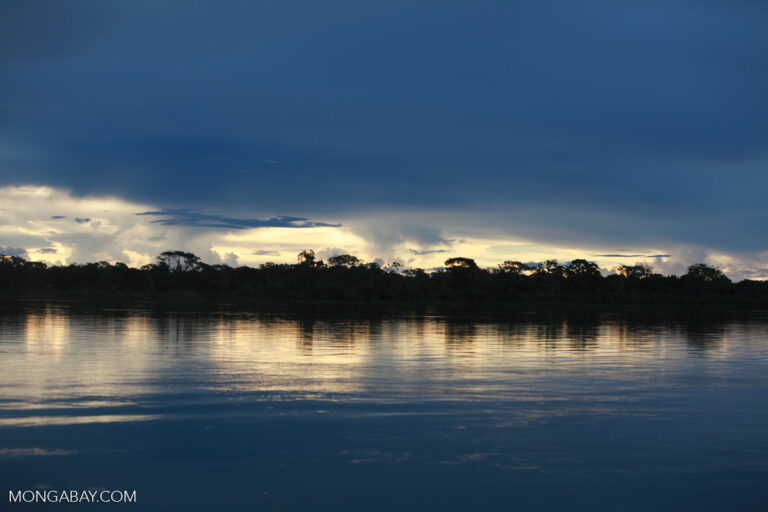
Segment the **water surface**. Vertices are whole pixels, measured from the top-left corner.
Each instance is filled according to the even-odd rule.
[[[164,313],[135,310],[80,310],[51,306],[0,311],[0,454],[1,508],[36,509],[35,505],[7,505],[8,489],[136,489],[138,503],[121,507],[148,510],[763,510],[768,483],[768,321],[764,314],[720,315],[709,313],[644,317],[613,314],[482,316],[415,313],[356,316],[306,312],[250,313]],[[117,505],[81,505],[72,509],[106,510]]]

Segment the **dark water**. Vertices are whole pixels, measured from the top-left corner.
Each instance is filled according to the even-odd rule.
[[[75,311],[52,307],[0,311],[0,509],[29,510],[340,510],[768,510],[768,318],[764,315],[716,315],[708,313],[636,318],[623,315],[520,315],[513,317],[448,317],[426,314],[377,315],[364,318],[301,313],[253,314],[191,314],[132,311]],[[8,504],[9,489],[136,489],[136,504]]]

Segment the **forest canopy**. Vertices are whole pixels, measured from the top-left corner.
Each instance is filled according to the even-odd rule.
[[[128,297],[150,300],[165,294],[190,293],[204,300],[242,301],[388,301],[519,303],[652,304],[657,303],[694,303],[768,305],[768,282],[749,280],[733,283],[720,269],[701,263],[691,265],[683,276],[661,275],[645,264],[620,265],[615,272],[604,273],[595,262],[578,258],[564,265],[553,259],[531,265],[510,259],[494,267],[480,268],[472,258],[454,257],[446,259],[444,267],[431,270],[405,268],[397,262],[384,266],[347,254],[332,256],[327,262],[317,259],[313,250],[299,252],[296,264],[264,263],[257,268],[207,264],[194,254],[182,251],[164,251],[152,263],[134,269],[123,263],[101,262],[50,266],[15,256],[0,255],[0,291],[6,300],[27,297],[43,298],[103,296]]]

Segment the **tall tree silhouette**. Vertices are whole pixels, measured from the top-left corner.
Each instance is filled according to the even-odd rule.
[[[629,279],[645,279],[654,275],[652,267],[647,265],[639,264],[634,266],[620,265],[617,269],[617,273]]]
[[[357,257],[349,254],[344,254],[340,255],[334,256],[328,259],[329,264],[336,267],[351,267],[359,265],[363,262]]]
[[[199,257],[192,253],[180,251],[166,251],[157,256],[157,264],[160,266],[167,267],[171,273],[180,273],[193,271],[201,268],[201,261]]]
[[[451,268],[477,269],[478,267],[474,259],[463,257],[454,257],[447,259],[444,263],[446,267]]]

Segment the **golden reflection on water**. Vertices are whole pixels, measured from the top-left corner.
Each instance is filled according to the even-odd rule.
[[[44,308],[0,317],[0,353],[4,371],[0,375],[0,411],[83,410],[82,415],[16,416],[0,419],[0,426],[151,420],[152,414],[114,414],[152,395],[209,391],[233,393],[263,393],[272,400],[314,397],[353,399],[356,394],[376,395],[379,401],[406,397],[457,398],[500,396],[522,400],[563,398],[554,387],[547,394],[542,390],[557,379],[588,380],[649,382],[677,369],[695,357],[707,357],[703,372],[718,372],[717,361],[725,361],[762,342],[765,328],[732,323],[694,328],[672,324],[649,324],[614,321],[573,322],[566,319],[546,322],[459,321],[430,315],[360,320],[258,315],[157,314],[130,310],[77,315],[58,308]],[[593,394],[596,402],[612,393],[610,386],[603,395]]]
[[[53,310],[47,309],[39,313],[27,315],[24,329],[26,342],[25,346],[28,357],[37,357],[43,355],[50,354],[58,358],[65,349],[70,336],[68,317]]]

